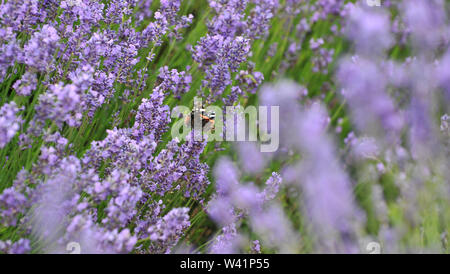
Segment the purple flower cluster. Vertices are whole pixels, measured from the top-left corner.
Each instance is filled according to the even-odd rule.
[[[244,234],[240,234],[239,229],[242,222],[246,221],[250,222],[253,231],[263,240],[264,244],[271,248],[275,248],[282,252],[292,252],[295,248],[295,235],[290,226],[289,222],[277,205],[272,203],[279,191],[282,180],[279,174],[274,172],[270,178],[266,181],[266,185],[263,191],[259,191],[258,187],[251,183],[245,184],[240,183],[239,172],[234,164],[228,158],[221,158],[217,164],[214,171],[216,182],[216,194],[208,204],[207,211],[210,217],[218,224],[222,227],[222,233],[215,237],[209,248],[210,253],[237,253],[247,245]],[[269,220],[273,220],[277,219],[275,227],[273,221],[265,222]]]
[[[314,52],[314,56],[311,61],[313,65],[313,72],[317,73],[320,72],[324,74],[328,74],[328,68],[329,64],[333,61],[334,53],[334,49],[327,49],[323,47],[324,41],[321,37],[317,41],[313,39],[311,40],[310,41],[310,47],[313,51]]]
[[[316,250],[323,252],[358,252],[357,240],[358,226],[361,220],[360,212],[353,199],[351,183],[349,178],[339,163],[334,146],[326,132],[328,124],[328,117],[323,107],[317,103],[313,103],[308,107],[301,106],[297,99],[302,88],[291,82],[286,82],[273,86],[268,86],[262,89],[261,97],[264,105],[279,105],[283,112],[279,115],[294,117],[303,117],[294,124],[287,122],[280,122],[281,144],[287,150],[299,151],[302,155],[301,161],[285,167],[283,178],[301,190],[305,201],[305,213],[309,218],[314,227],[314,232],[317,237]],[[287,154],[281,157],[289,157]]]
[[[13,31],[11,27],[6,27],[4,28],[0,28],[0,80],[4,81],[4,78],[7,74],[9,67],[14,65],[21,51],[20,50],[19,44]]]
[[[22,75],[21,79],[15,82],[13,86],[13,87],[16,91],[16,93],[23,96],[27,96],[31,95],[32,91],[36,89],[38,81],[36,74],[29,71],[26,72],[26,73]]]
[[[23,121],[18,114],[20,110],[15,102],[11,102],[3,105],[0,109],[0,149],[7,145],[10,141],[16,134],[19,130]]]
[[[6,1],[1,5],[0,10],[1,25],[11,27],[15,31],[20,31],[31,32],[34,26],[42,22],[44,22],[47,16],[47,13],[45,9],[45,5],[43,5],[36,0],[20,0],[16,1]]]
[[[250,16],[247,21],[248,21],[247,25],[248,27],[245,31],[246,36],[252,39],[256,39],[265,38],[268,34],[270,26],[270,21],[273,17],[279,7],[279,0],[254,0],[250,2],[256,5],[255,6]]]
[[[150,23],[142,32],[142,42],[153,42],[156,47],[161,45],[163,36],[167,34],[170,37],[180,38],[180,31],[184,28],[188,27],[192,23],[193,15],[183,16],[178,16],[177,14],[180,8],[180,0],[162,0],[160,8],[154,15],[155,21]]]
[[[152,242],[143,252],[170,252],[189,224],[189,217],[186,209],[173,210],[166,215],[161,216],[161,201],[149,207],[145,206],[152,201],[151,193],[157,193],[162,196],[178,181],[186,185],[193,198],[200,198],[207,183],[207,165],[200,163],[198,158],[203,149],[202,145],[187,143],[179,147],[176,141],[170,143],[167,148],[154,157],[152,155],[156,146],[155,133],[142,131],[141,135],[133,136],[131,129],[117,129],[109,132],[108,137],[100,142],[94,142],[84,158],[80,160],[66,152],[67,140],[58,134],[46,135],[46,145],[41,148],[41,154],[31,173],[24,172],[16,181],[13,188],[5,190],[0,197],[1,220],[14,227],[18,220],[27,224],[30,219],[32,233],[40,235],[46,247],[45,252],[63,252],[65,244],[74,241],[79,242],[86,253],[119,253],[132,251],[138,239]],[[137,222],[139,228],[134,232],[127,227],[133,222]],[[31,215],[22,216],[28,213],[32,201],[34,206]],[[104,208],[99,212],[98,204],[105,204]],[[148,106],[145,111],[156,111],[156,107],[152,109]],[[41,178],[40,174],[46,174],[45,179]],[[29,185],[37,186],[30,189]],[[82,196],[84,192],[88,197]]]
[[[23,56],[20,56],[19,61],[20,61],[30,67],[42,72],[48,71],[51,67],[54,60],[54,55],[56,51],[59,47],[58,43],[60,38],[57,31],[53,26],[47,25],[43,25],[39,31],[34,32],[32,37],[30,39],[25,45],[23,49]]]
[[[2,225],[7,226],[17,226],[17,219],[20,215],[25,213],[26,206],[28,203],[27,199],[25,195],[21,193],[21,190],[17,190],[13,188],[6,188],[0,196],[0,201],[1,215]]]
[[[171,91],[176,98],[180,99],[183,94],[188,92],[189,90],[192,79],[193,78],[184,71],[179,72],[175,69],[169,70],[167,66],[161,68],[158,77],[161,82],[159,88],[165,91]]]
[[[338,24],[333,24],[329,29],[329,33],[322,34],[322,38],[312,38],[309,34],[319,22],[324,21],[330,18],[337,18],[346,17],[348,13],[348,5],[343,0],[323,1],[311,1],[289,0],[285,5],[282,13],[287,16],[289,20],[293,20],[300,15],[299,21],[295,28],[297,33],[295,39],[289,38],[290,45],[284,56],[282,63],[282,71],[286,71],[296,65],[299,57],[299,53],[302,49],[304,42],[309,42],[310,48],[313,52],[313,56],[311,60],[313,72],[327,74],[329,65],[333,61],[335,53],[333,48],[327,48],[326,44],[330,43],[338,36],[339,32]]]
[[[183,234],[186,228],[190,226],[189,216],[188,214],[189,208],[179,208],[172,210],[161,219],[153,225],[148,228],[149,238],[154,244],[150,249],[156,253],[169,253],[171,250],[177,243],[179,239]]]
[[[231,73],[237,71],[241,63],[245,61],[250,49],[249,40],[239,36],[234,39],[225,37],[221,35],[207,35],[201,39],[197,45],[192,49],[193,59],[205,70],[205,78],[203,81],[203,88],[210,91],[207,101],[214,102],[216,98],[222,95],[227,87],[232,84]]]
[[[9,240],[5,241],[0,241],[0,252],[4,254],[24,254],[30,251],[31,250],[30,245],[30,241],[27,239],[21,239],[13,243]]]
[[[261,0],[243,1],[239,0],[219,1],[210,0],[210,6],[216,14],[209,22],[208,27],[209,32],[193,47],[190,48],[194,60],[205,73],[205,78],[202,83],[202,90],[200,94],[208,96],[208,102],[213,103],[230,89],[229,93],[224,100],[226,104],[234,104],[237,100],[239,96],[245,96],[246,93],[254,93],[261,83],[263,79],[263,75],[259,72],[250,72],[247,70],[242,70],[236,75],[234,80],[233,74],[238,72],[238,68],[248,66],[247,59],[251,54],[251,46],[252,42],[268,34],[271,19],[276,11],[279,5],[277,0]],[[250,3],[253,4],[250,14],[247,16],[245,12]],[[240,81],[234,85],[233,80]]]
[[[139,246],[139,252],[170,252],[190,224],[187,209],[174,209],[164,216],[162,199],[169,192],[182,191],[184,197],[200,201],[209,183],[207,175],[209,167],[200,160],[205,144],[192,141],[181,143],[176,139],[165,145],[161,142],[170,122],[170,108],[162,102],[170,93],[179,98],[190,89],[191,77],[186,72],[161,68],[157,84],[149,98],[143,98],[136,112],[135,122],[131,127],[108,130],[105,140],[94,141],[81,159],[72,154],[72,145],[59,133],[66,126],[78,128],[86,116],[93,117],[96,110],[113,97],[118,83],[124,85],[133,92],[141,92],[146,88],[147,68],[137,71],[135,67],[140,61],[138,52],[150,50],[147,66],[152,60],[152,52],[168,38],[181,38],[182,30],[191,24],[193,15],[179,16],[180,0],[162,0],[160,8],[153,16],[147,11],[135,13],[134,7],[149,7],[152,1],[110,1],[106,3],[81,0],[77,1],[54,1],[42,5],[36,1],[2,2],[0,32],[1,78],[7,76],[12,66],[22,64],[26,70],[11,86],[19,95],[36,97],[34,116],[21,138],[22,145],[31,144],[38,138],[43,138],[38,160],[29,171],[24,170],[18,174],[13,186],[0,193],[0,219],[3,226],[21,227],[21,235],[36,235],[43,252],[64,253],[66,243],[77,242],[81,244],[83,253],[121,253],[134,251],[138,240],[146,242],[145,247]],[[17,105],[13,102],[2,106],[0,113],[0,144],[3,148],[16,134],[22,123]],[[0,242],[0,251],[7,253],[21,253],[30,251],[30,241],[24,239],[17,242]],[[57,6],[61,8],[58,20],[48,20],[43,26],[47,13],[57,17]],[[29,32],[29,38],[23,38],[18,32]],[[166,146],[157,154],[157,146]]]
[[[341,253],[366,252],[366,240],[382,241],[385,252],[412,252],[420,242],[432,251],[448,250],[447,229],[449,196],[450,114],[450,40],[448,4],[441,0],[384,1],[381,8],[368,7],[367,1],[322,0],[208,0],[206,22],[195,22],[192,14],[180,14],[186,10],[197,12],[198,7],[178,0],[118,0],[102,1],[80,0],[10,0],[0,2],[0,166],[0,231],[5,232],[0,241],[0,253],[65,253],[71,244],[80,243],[82,253],[174,253],[180,247],[211,253],[294,253],[298,252]],[[277,125],[280,135],[279,149],[272,153],[260,153],[258,143],[241,142],[226,148],[195,140],[193,131],[183,140],[169,136],[172,120],[171,107],[178,102],[190,102],[194,92],[205,98],[205,106],[213,103],[243,106],[256,101],[263,106],[278,106],[280,119]],[[207,222],[202,242],[191,242],[191,232]],[[172,64],[186,43],[191,57]],[[264,78],[291,77],[297,79],[264,85]],[[197,41],[182,35],[193,23]],[[257,122],[260,129],[268,129],[260,116]]]

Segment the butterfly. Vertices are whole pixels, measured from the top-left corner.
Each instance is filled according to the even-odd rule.
[[[215,112],[212,111],[208,112],[202,107],[194,107],[194,108],[189,116],[187,116],[185,120],[186,124],[190,124],[192,129],[194,129],[195,125],[195,121],[196,119],[200,119],[202,126],[203,131],[207,131],[213,129],[214,129],[215,119]]]

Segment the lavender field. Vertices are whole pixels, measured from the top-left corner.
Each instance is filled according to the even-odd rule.
[[[0,253],[121,253],[144,254],[172,253],[229,254],[318,253],[450,253],[450,1],[439,0],[47,0],[0,0]]]

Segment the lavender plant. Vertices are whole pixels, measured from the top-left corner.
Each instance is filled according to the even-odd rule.
[[[366,253],[369,242],[379,242],[383,253],[448,253],[450,228],[449,141],[450,60],[449,3],[441,0],[382,1],[381,7],[369,6],[366,1],[244,0],[104,0],[0,1],[0,253],[66,253],[72,243],[78,243],[82,253],[346,253]],[[269,131],[279,130],[280,141],[278,151],[263,154],[259,148],[265,141],[261,133],[257,142],[211,142],[207,139],[197,140],[185,117],[174,116],[172,111],[177,105],[193,109],[195,96],[203,98],[204,106],[279,106],[279,123],[268,128],[260,115],[256,125]],[[189,131],[184,139],[174,137],[171,130],[181,122]]]

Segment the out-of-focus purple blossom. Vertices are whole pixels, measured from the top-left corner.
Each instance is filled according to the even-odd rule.
[[[153,13],[152,14],[151,6],[153,2],[153,0],[139,0],[139,2],[137,4],[138,9],[135,15],[138,22],[142,22],[145,19],[147,19],[151,17]]]
[[[21,53],[20,42],[16,40],[16,35],[11,27],[6,28],[0,28],[0,80],[4,81],[3,80],[7,73],[8,68],[14,65],[20,56]]]
[[[437,81],[439,86],[444,89],[446,98],[448,100],[450,100],[450,50],[448,50],[445,54],[443,58],[442,58],[437,66],[436,71],[436,75]]]
[[[37,82],[38,82],[36,74],[32,72],[28,71],[21,77],[21,79],[17,81],[16,81],[12,87],[16,90],[17,94],[24,96],[29,96],[33,90],[35,90],[37,86]]]
[[[259,92],[260,104],[267,107],[274,106],[279,106],[280,113],[280,117],[301,117],[302,115],[301,111],[299,108],[299,103],[307,91],[304,87],[295,84],[291,82],[283,81],[275,85],[265,84]],[[297,145],[301,140],[297,138],[291,138],[297,134],[297,123],[293,123],[285,119],[280,119],[279,123],[280,141],[280,145],[283,147],[288,147]]]
[[[222,228],[222,233],[214,239],[209,249],[209,253],[216,254],[236,254],[239,250],[241,240],[234,223],[229,225]]]
[[[222,158],[217,164],[214,170],[217,191],[215,195],[208,204],[207,211],[210,217],[219,224],[222,225],[222,233],[216,237],[210,247],[210,253],[225,253],[238,252],[243,242],[242,236],[236,230],[239,224],[239,220],[247,218],[253,223],[262,218],[268,213],[265,209],[265,205],[274,199],[279,190],[281,182],[281,178],[278,173],[273,173],[271,177],[267,180],[265,189],[261,192],[256,186],[250,183],[244,185],[239,183],[239,173],[235,165],[228,158]],[[273,229],[269,229],[265,232],[267,237],[277,238]],[[284,241],[278,245],[271,245],[283,250]],[[253,229],[258,233],[262,233],[265,228]],[[282,220],[285,217],[282,213],[278,212]],[[286,226],[282,228],[287,230],[285,232],[289,230]],[[256,224],[255,227],[259,226],[261,224]],[[282,225],[286,224],[285,221]]]
[[[18,0],[16,1],[6,1],[1,3],[0,8],[0,16],[1,20],[0,26],[5,26],[13,28],[13,30],[18,32],[23,31],[31,31],[33,27],[40,23],[45,21],[47,14],[44,6],[40,5],[40,1],[34,0]]]
[[[55,28],[49,25],[44,25],[39,31],[35,32],[31,38],[24,47],[23,52],[23,56],[21,56],[21,61],[27,65],[32,67],[40,71],[45,72],[52,66],[53,58],[55,53],[59,46],[59,41],[60,37],[57,32]]]
[[[356,231],[354,227],[360,220],[360,216],[361,212],[357,209],[353,199],[350,180],[340,166],[334,153],[334,149],[332,144],[326,135],[324,127],[320,125],[323,118],[326,114],[322,108],[318,106],[314,106],[313,108],[305,112],[299,126],[299,136],[302,141],[300,145],[301,150],[305,153],[299,172],[298,180],[301,182],[301,186],[305,192],[306,206],[307,213],[310,217],[315,226],[315,230],[322,239],[319,243],[326,249],[331,248],[330,250],[345,252],[356,252],[351,245],[354,240]],[[335,231],[339,233],[338,239],[326,239],[332,236]],[[322,171],[326,169],[326,174]],[[335,246],[337,243],[341,247]]]
[[[355,160],[370,159],[375,159],[379,154],[380,150],[374,138],[366,137],[356,138],[353,131],[346,137],[345,142],[352,156]]]
[[[446,27],[445,23],[447,19],[445,12],[444,2],[439,0],[412,0],[412,1],[404,1],[399,9],[402,13],[406,24],[411,33],[412,40],[415,46],[426,51],[430,52],[437,48],[443,40],[445,33]]]
[[[404,124],[403,116],[397,109],[393,101],[386,92],[387,86],[386,76],[381,68],[376,64],[364,59],[357,58],[354,62],[347,59],[342,61],[337,75],[343,89],[343,95],[347,100],[350,106],[356,126],[360,129],[366,132],[370,132],[375,136],[381,132],[393,140],[399,139],[399,134]]]
[[[2,225],[7,226],[17,226],[17,219],[20,214],[24,214],[27,207],[25,206],[28,204],[27,197],[19,191],[12,187],[13,188],[8,188],[3,191],[0,195],[0,218]]]
[[[54,166],[48,174],[48,180],[42,181],[37,178],[37,187],[33,194],[34,206],[32,213],[32,222],[33,232],[43,238],[45,242],[49,243],[56,240],[61,236],[58,232],[67,223],[67,219],[76,203],[79,196],[76,195],[78,179],[77,178],[81,168],[80,162],[77,158],[72,156],[67,158],[59,159],[52,162],[50,161],[46,164]]]
[[[267,158],[263,157],[260,152],[258,147],[255,143],[247,142],[240,142],[237,146],[240,158],[240,161],[242,165],[243,171],[252,174],[257,174],[263,170],[267,162]]]
[[[17,106],[15,102],[11,102],[4,105],[0,108],[0,149],[7,145],[16,134],[20,127],[23,121],[17,113],[21,110]]]
[[[256,254],[261,254],[261,248],[259,240],[256,240],[252,242],[251,253]]]
[[[232,190],[239,182],[239,173],[236,167],[229,160],[225,159],[221,159],[216,165],[214,169],[214,176],[216,179],[216,184],[217,194],[221,196],[228,196]]]
[[[364,7],[364,4],[352,6],[350,10],[349,16],[346,21],[347,22],[344,28],[345,33],[355,44],[359,54],[370,57],[378,56],[393,45],[393,39],[390,30],[390,22],[389,15],[385,12],[381,11],[375,12],[373,8]]]
[[[236,221],[235,209],[228,199],[224,198],[216,198],[211,200],[208,204],[208,206],[207,210],[208,214],[212,219],[214,221],[218,224],[224,226],[226,226]]]
[[[303,159],[298,163],[286,168],[284,177],[289,182],[293,181],[304,193],[305,213],[311,221],[314,227],[315,234],[318,238],[317,249],[326,252],[357,252],[356,247],[357,226],[361,220],[361,213],[353,200],[351,183],[349,178],[343,170],[338,161],[333,144],[326,133],[327,123],[327,112],[318,104],[313,104],[305,109],[295,100],[301,87],[289,82],[285,82],[277,85],[263,88],[261,97],[264,104],[279,104],[280,108],[287,117],[302,117],[298,120],[285,126],[280,122],[280,132],[282,139],[281,144],[295,149],[301,153]]]
[[[291,226],[290,222],[285,215],[281,207],[272,205],[265,211],[259,214],[250,215],[251,225],[253,229],[259,236],[262,240],[265,246],[272,248],[276,248],[278,253],[292,253],[297,251],[299,241],[298,237]]]
[[[445,134],[450,134],[450,116],[447,114],[446,114],[441,117],[441,121],[440,130]]]
[[[24,239],[22,238],[15,242],[13,242],[10,240],[4,241],[0,241],[0,253],[5,254],[23,254],[28,253],[31,249],[30,245],[30,241],[28,239]]]

